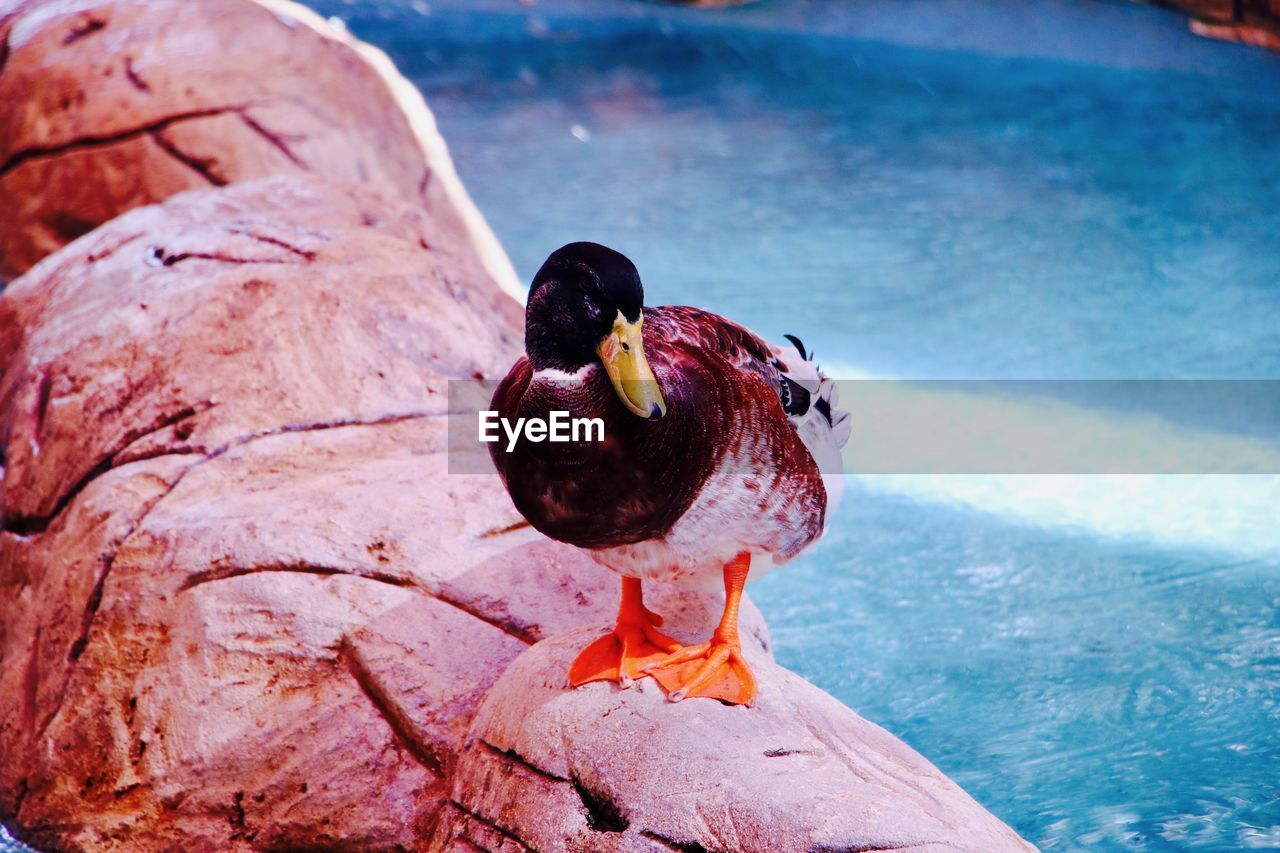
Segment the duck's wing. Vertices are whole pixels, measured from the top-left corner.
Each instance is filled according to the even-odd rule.
[[[655,321],[661,325],[664,339],[715,352],[733,368],[745,374],[759,376],[776,389],[779,405],[824,473],[840,473],[840,449],[848,442],[852,427],[851,413],[837,408],[838,396],[835,382],[822,371],[797,337],[787,336],[792,345],[774,345],[739,324],[718,315],[688,306],[666,306],[646,311],[646,321]]]

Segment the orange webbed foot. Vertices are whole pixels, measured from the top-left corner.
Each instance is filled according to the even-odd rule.
[[[571,666],[569,674],[570,684],[574,687],[593,681],[606,680],[619,682],[625,688],[635,680],[644,676],[644,667],[667,656],[681,647],[678,642],[655,629],[662,621],[661,617],[641,607],[631,618],[621,619],[613,630],[596,639],[579,654]]]
[[[755,680],[745,660],[739,642],[714,638],[711,642],[682,648],[645,667],[645,672],[653,677],[667,693],[670,701],[679,701],[691,697],[703,697],[717,699],[730,704],[749,705],[756,695]]]

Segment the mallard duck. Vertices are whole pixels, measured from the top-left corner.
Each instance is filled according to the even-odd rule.
[[[491,457],[515,505],[533,527],[552,538],[587,549],[596,560],[623,577],[616,627],[590,644],[569,668],[571,685],[608,679],[625,685],[651,675],[673,701],[696,696],[749,705],[757,689],[740,647],[737,620],[744,583],[796,555],[820,535],[841,483],[839,450],[850,434],[849,413],[837,410],[834,382],[820,372],[795,337],[789,347],[773,346],[735,322],[697,308],[681,306],[646,308],[639,272],[625,255],[596,243],[569,243],[551,254],[534,277],[526,308],[526,351],[496,390],[491,407],[504,419],[546,418],[555,410],[602,421],[602,441],[491,443]],[[658,630],[663,619],[643,606],[642,582],[659,581],[705,587],[723,581],[726,597],[723,617],[708,643],[685,647]]]

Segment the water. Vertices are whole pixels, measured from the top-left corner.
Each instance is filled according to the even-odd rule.
[[[838,374],[936,378],[1280,378],[1280,157],[1280,57],[1192,38],[1178,16],[1125,3],[777,0],[743,10],[710,13],[604,0],[355,1],[314,4],[386,50],[428,96],[466,184],[526,279],[558,244],[588,238],[616,246],[638,262],[652,303],[692,303],[723,312],[770,336],[799,333]],[[1273,478],[1165,478],[872,478],[852,481],[827,538],[810,554],[752,588],[773,629],[779,659],[918,748],[999,816],[1046,850],[1280,847],[1280,484]],[[1079,400],[1123,424],[1128,400]],[[1279,432],[1266,420],[1235,425],[1249,435]]]
[[[469,187],[525,276],[556,246],[573,236],[613,244],[637,260],[653,302],[696,301],[772,334],[799,329],[828,357],[872,373],[937,378],[1270,377],[1280,372],[1280,335],[1276,335],[1280,160],[1272,155],[1280,130],[1280,65],[1242,80],[951,53],[759,31],[708,31],[692,26],[575,35],[573,28],[488,51],[470,42],[432,42],[426,31],[445,27],[439,11],[392,41],[394,56],[427,93]],[[353,18],[350,26],[376,39],[380,28]]]
[[[637,260],[652,304],[687,301],[725,313],[771,336],[798,332],[838,374],[936,378],[1280,378],[1280,157],[1280,57],[1191,38],[1180,17],[1127,4],[983,2],[776,2],[723,14],[570,0],[527,7],[487,0],[473,4],[327,3],[356,33],[385,47],[428,96],[469,188],[526,279],[554,246],[581,238],[612,244]],[[855,479],[825,541],[813,552],[752,588],[774,631],[779,659],[914,745],[1028,839],[1047,849],[1227,849],[1280,846],[1280,532],[1280,480],[1204,476],[1166,478],[924,477]],[[1125,426],[1134,401],[1086,398],[1074,401]],[[1218,428],[1274,439],[1280,432],[1273,414]]]
[[[782,660],[914,744],[991,809],[1045,849],[1162,849],[1196,845],[1225,848],[1280,841],[1276,778],[1280,749],[1275,734],[1280,680],[1280,575],[1274,562],[1226,555],[1178,553],[1020,525],[967,510],[854,491],[817,554],[765,580],[756,596],[767,611]]]

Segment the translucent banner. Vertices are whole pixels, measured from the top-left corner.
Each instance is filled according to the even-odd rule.
[[[840,456],[844,473],[870,475],[969,475],[1280,474],[1280,380],[1085,380],[948,381],[837,379],[838,408],[852,413],[852,433]],[[543,396],[567,401],[563,408],[550,408],[520,423],[502,419],[491,403],[497,382],[453,381],[449,388],[449,469],[451,473],[491,473],[490,452],[515,452],[522,442],[564,443],[566,451],[607,439],[606,423],[568,402],[583,400],[578,380],[554,380],[565,383],[562,392]],[[675,416],[691,417],[698,408],[678,399],[668,399]]]

